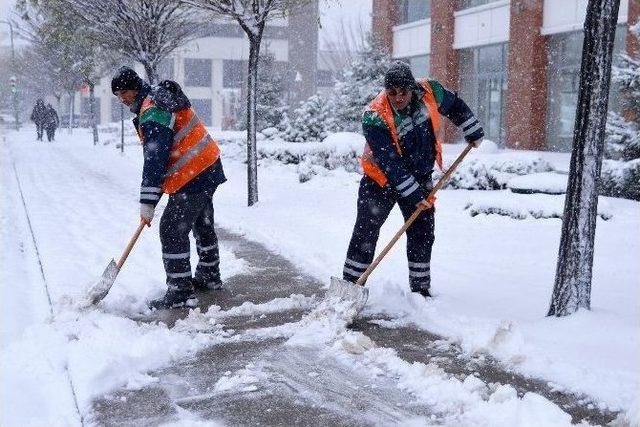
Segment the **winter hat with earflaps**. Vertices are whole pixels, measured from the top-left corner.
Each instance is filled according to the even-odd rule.
[[[114,76],[111,83],[112,92],[115,96],[116,91],[121,90],[138,90],[138,91],[142,88],[143,84],[142,80],[133,69],[132,69],[123,65]]]
[[[408,89],[416,89],[417,84],[410,67],[407,63],[400,61],[395,61],[390,67],[385,75],[384,82],[385,89],[397,88]]]

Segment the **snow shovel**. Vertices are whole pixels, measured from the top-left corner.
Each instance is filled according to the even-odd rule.
[[[119,272],[139,237],[145,225],[145,223],[141,221],[134,234],[130,240],[117,264],[113,258],[104,271],[100,279],[93,285],[89,291],[87,300],[89,305],[94,305],[96,304],[106,297],[114,282]]]
[[[415,210],[411,216],[398,231],[357,281],[353,283],[346,280],[335,277],[331,277],[331,283],[324,300],[339,299],[349,303],[357,315],[364,307],[368,298],[368,289],[364,286],[366,281],[369,276],[390,250],[399,239],[423,211],[431,208],[433,197],[438,190],[443,186],[463,159],[474,146],[469,143],[432,189],[426,199],[428,202],[428,207],[420,207]]]

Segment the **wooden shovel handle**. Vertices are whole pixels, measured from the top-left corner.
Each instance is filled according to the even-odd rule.
[[[130,240],[121,257],[116,265],[116,266],[119,271],[127,258],[145,226],[145,223],[141,221],[134,234]]]
[[[421,206],[417,208],[406,222],[396,233],[391,240],[357,281],[356,284],[363,286],[368,277],[387,254],[399,239],[406,231],[423,211],[431,208],[433,203],[429,202],[434,194],[444,185],[459,164],[473,147],[474,146],[469,143],[432,189],[426,199],[428,203],[427,207]]]

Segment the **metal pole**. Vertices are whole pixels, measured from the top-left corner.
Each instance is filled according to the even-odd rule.
[[[17,87],[17,80],[16,83],[16,87],[12,87],[12,98],[14,111],[14,115],[16,130],[19,130],[20,126],[19,121],[19,115]],[[13,33],[13,27],[10,21],[4,20],[0,20],[1,23],[5,23],[9,26],[10,30],[11,55],[12,59],[12,69],[14,76],[16,73],[16,68],[15,53]]]
[[[121,153],[124,153],[124,108],[122,103],[120,103],[121,127]]]

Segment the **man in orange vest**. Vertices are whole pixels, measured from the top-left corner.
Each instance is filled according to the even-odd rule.
[[[136,116],[133,121],[143,146],[144,161],[140,194],[140,220],[150,227],[156,206],[164,192],[169,194],[168,202],[160,221],[160,236],[167,287],[167,291],[163,298],[151,302],[150,307],[154,309],[192,307],[198,303],[194,290],[220,289],[221,285],[219,263],[218,241],[214,228],[214,213],[212,197],[218,185],[226,181],[219,154],[219,148],[207,131],[178,84],[171,81],[162,81],[158,87],[151,88],[130,68],[123,66],[112,79],[112,91]],[[189,234],[192,230],[194,235],[199,258],[194,277],[191,272]]]
[[[433,80],[416,81],[409,66],[405,62],[396,61],[385,75],[384,88],[365,110],[362,120],[363,132],[367,143],[361,159],[364,175],[360,183],[357,205],[357,216],[343,270],[343,279],[356,282],[369,266],[373,260],[380,229],[395,204],[399,206],[406,221],[419,206],[427,203],[425,199],[432,187],[432,174],[435,163],[442,169],[441,139],[442,135],[441,115],[446,117],[460,129],[466,141],[478,147],[484,135],[482,127],[466,103],[454,93]],[[434,240],[434,208],[423,212],[407,231],[407,251],[410,289],[426,297],[430,297],[430,264],[432,247]]]

